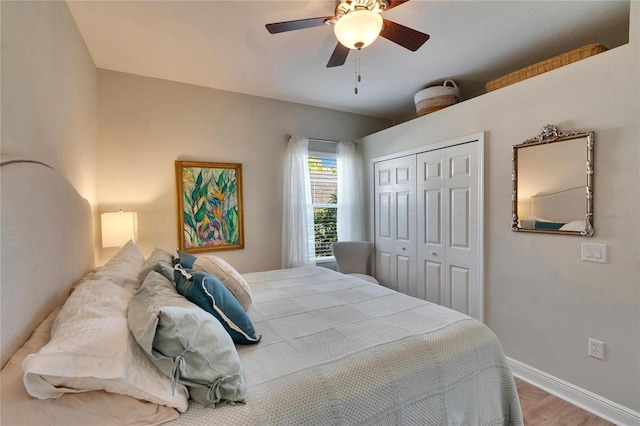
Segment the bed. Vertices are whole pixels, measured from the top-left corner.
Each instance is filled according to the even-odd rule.
[[[466,424],[483,425],[523,425],[515,384],[498,339],[484,324],[462,314],[326,268],[312,267],[242,274],[242,278],[251,290],[251,304],[245,313],[261,340],[235,346],[245,391],[240,401],[205,406],[190,399],[187,406],[158,403],[98,389],[80,393],[75,388],[56,398],[35,399],[26,392],[25,359],[33,359],[55,339],[50,337],[52,327],[61,328],[65,318],[74,313],[68,306],[79,303],[80,294],[101,292],[98,301],[121,293],[123,301],[134,300],[151,279],[151,272],[142,283],[130,279],[142,267],[138,264],[123,262],[129,278],[120,270],[116,274],[109,263],[96,272],[91,263],[75,251],[93,243],[89,208],[76,194],[59,206],[60,197],[50,197],[51,206],[37,206],[52,212],[78,206],[82,221],[73,215],[51,215],[55,223],[44,223],[38,232],[53,228],[65,230],[55,243],[34,249],[28,224],[40,215],[18,194],[57,190],[49,186],[71,189],[69,184],[46,165],[25,162],[14,162],[2,167],[2,424],[165,424],[176,425],[247,424],[400,424],[413,425]],[[171,396],[180,398],[184,389],[174,382]],[[18,279],[28,269],[39,281]],[[112,285],[116,276],[134,287]],[[45,273],[54,264],[64,275]],[[127,315],[140,314],[131,301]],[[9,228],[22,231],[5,240]],[[172,378],[160,375],[169,381],[157,381],[171,388]],[[142,358],[149,363],[139,368],[154,368],[151,358]],[[39,249],[37,263],[30,254]],[[110,269],[113,277],[102,284]],[[7,213],[7,209],[16,209],[20,214]],[[38,297],[23,297],[40,291]],[[132,349],[136,342],[128,337]],[[153,272],[154,280],[162,274]],[[122,252],[114,258],[124,259]],[[4,189],[16,186],[13,192]]]
[[[549,193],[538,194],[531,196],[529,201],[530,209],[530,214],[527,219],[521,220],[521,227],[529,229],[557,230],[564,231],[585,231],[585,205],[586,199],[584,186],[580,186]]]

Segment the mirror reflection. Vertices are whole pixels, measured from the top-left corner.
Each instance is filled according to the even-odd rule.
[[[513,197],[512,230],[520,231],[575,234],[589,236],[593,235],[592,209],[593,189],[593,132],[559,132],[556,126],[547,125],[539,136],[513,147]]]

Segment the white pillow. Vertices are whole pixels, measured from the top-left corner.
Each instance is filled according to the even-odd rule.
[[[93,277],[94,280],[107,280],[133,293],[140,287],[141,283],[139,280],[138,275],[145,260],[144,256],[138,247],[130,240],[120,250],[116,255],[112,258],[101,268],[97,271]]]
[[[580,231],[580,232],[585,230],[585,222],[586,221],[583,220],[579,221],[574,221],[567,223],[560,228],[560,230],[565,231]]]
[[[51,333],[51,340],[38,353],[27,356],[22,364],[25,387],[30,395],[39,399],[56,398],[66,393],[75,393],[98,390],[121,394],[175,408],[182,413],[187,409],[188,392],[183,385],[178,385],[172,393],[172,380],[160,372],[146,356],[129,331],[127,321],[127,309],[132,293],[107,280],[91,280],[82,284],[72,293],[55,321]]]
[[[197,257],[193,265],[193,269],[206,272],[218,278],[233,294],[239,302],[245,311],[248,310],[252,302],[250,288],[248,284],[241,274],[225,261],[217,256],[211,255],[203,255]]]
[[[42,400],[29,396],[23,383],[24,374],[21,366],[26,356],[38,352],[50,339],[51,328],[62,307],[62,305],[53,311],[34,331],[29,339],[11,358],[2,369],[0,380],[2,384],[2,404],[1,421],[3,425],[93,425],[132,426],[161,424],[178,418],[179,414],[176,409],[136,399],[129,396],[101,391],[96,391],[77,393],[67,393],[54,400]]]

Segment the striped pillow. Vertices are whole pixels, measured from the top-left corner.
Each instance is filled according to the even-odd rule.
[[[221,258],[213,255],[198,256],[193,265],[193,269],[196,270],[206,272],[213,275],[221,281],[233,294],[240,303],[244,310],[247,311],[252,303],[250,287],[241,274],[234,269],[231,265]]]

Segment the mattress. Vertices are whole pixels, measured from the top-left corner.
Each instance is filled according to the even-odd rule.
[[[258,345],[237,346],[246,379],[247,404],[208,408],[191,401],[188,411],[169,423],[173,425],[252,424],[266,425],[341,424],[472,425],[523,425],[516,387],[498,339],[487,326],[465,315],[326,268],[309,267],[245,274],[253,295],[253,303],[248,313],[262,339]]]

